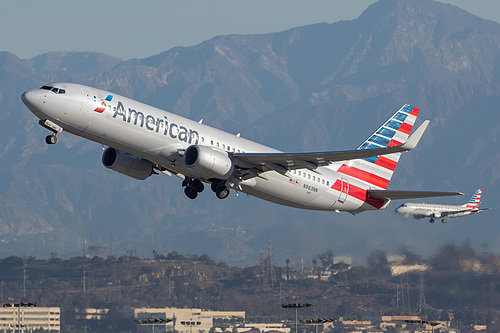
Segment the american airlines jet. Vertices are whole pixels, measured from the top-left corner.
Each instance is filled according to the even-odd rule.
[[[204,190],[204,184],[210,184],[211,189],[220,200],[226,198],[232,190],[250,195],[279,204],[302,209],[357,213],[367,210],[386,209],[392,199],[403,199],[461,194],[453,192],[396,191],[387,188],[402,152],[414,149],[430,121],[425,122],[409,137],[420,109],[407,105],[403,106],[355,150],[305,153],[285,153],[229,133],[205,125],[113,93],[82,85],[66,83],[46,84],[39,89],[26,92],[22,95],[23,102],[39,119],[39,124],[53,133],[45,138],[48,145],[56,143],[58,134],[65,131],[109,147],[103,152],[102,163],[107,168],[142,181],[156,173],[180,176],[186,197],[193,199]]]
[[[461,205],[444,205],[436,204],[414,203],[405,203],[398,207],[395,211],[407,217],[412,215],[415,219],[430,218],[430,222],[433,223],[435,219],[442,219],[442,223],[445,223],[447,218],[461,217],[481,212],[489,208],[485,208],[479,209],[480,200],[482,192],[482,189],[478,189],[474,195],[471,198],[468,203]]]

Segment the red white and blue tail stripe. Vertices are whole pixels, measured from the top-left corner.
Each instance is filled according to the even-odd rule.
[[[386,190],[399,160],[401,153],[392,154],[344,162],[338,170],[338,172],[358,180],[366,184],[366,188]],[[419,109],[409,105],[404,105],[386,122],[356,149],[369,149],[389,147],[405,143],[411,132],[416,119],[418,115]]]
[[[474,194],[466,205],[465,205],[469,212],[470,211],[477,209],[479,205],[482,192],[482,189],[478,189],[475,194]]]

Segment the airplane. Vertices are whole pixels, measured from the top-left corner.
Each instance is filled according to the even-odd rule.
[[[107,168],[138,180],[144,180],[152,175],[161,173],[181,177],[186,197],[194,200],[203,189],[206,182],[219,199],[225,199],[232,190],[290,207],[311,210],[357,213],[368,210],[386,209],[391,200],[456,195],[462,195],[458,192],[404,191],[386,190],[402,152],[414,149],[429,123],[428,119],[409,137],[420,109],[405,104],[375,132],[355,150],[318,152],[285,153],[241,137],[239,133],[235,135],[180,116],[101,89],[70,83],[46,84],[38,89],[28,91],[22,94],[22,101],[39,120],[39,124],[53,133],[45,138],[46,144],[55,144],[59,133],[65,131],[107,146],[102,155],[102,163]]]
[[[407,217],[411,215],[416,219],[420,219],[429,217],[432,224],[435,219],[442,219],[442,223],[446,223],[446,219],[465,216],[472,214],[479,213],[490,208],[485,208],[479,209],[480,200],[482,193],[482,189],[478,189],[471,198],[468,203],[461,205],[442,205],[436,204],[414,203],[405,203],[399,206],[395,211]]]

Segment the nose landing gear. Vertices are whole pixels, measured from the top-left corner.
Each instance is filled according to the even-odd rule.
[[[42,121],[44,120],[39,120],[39,125],[47,129],[53,133],[45,138],[45,142],[50,145],[57,143],[57,134],[61,132],[62,132],[63,128],[59,126],[48,120]]]
[[[48,144],[53,144],[57,143],[57,137],[55,133],[47,136],[46,135],[45,142]]]

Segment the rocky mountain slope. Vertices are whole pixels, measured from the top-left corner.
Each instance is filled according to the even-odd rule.
[[[474,16],[456,7],[428,0],[382,0],[370,6],[357,20],[318,24],[262,35],[234,35],[216,37],[193,47],[178,47],[148,58],[123,61],[103,54],[78,52],[45,54],[31,59],[21,59],[8,52],[0,53],[0,119],[4,125],[0,135],[0,253],[46,257],[52,251],[63,257],[80,253],[85,245],[104,245],[114,254],[135,250],[144,255],[153,252],[207,253],[213,258],[235,264],[255,263],[272,239],[277,260],[291,259],[298,264],[300,257],[310,258],[326,249],[361,257],[375,248],[391,250],[404,245],[425,252],[447,240],[467,239],[494,252],[500,229],[492,223],[497,217],[495,210],[442,225],[434,225],[421,221],[406,221],[392,211],[400,204],[395,201],[386,212],[371,212],[356,216],[300,211],[233,194],[222,202],[207,192],[193,202],[184,196],[178,179],[158,175],[141,182],[110,172],[100,165],[101,146],[66,134],[61,135],[58,145],[47,147],[43,140],[45,132],[20,101],[20,93],[48,82],[74,82],[97,86],[197,120],[203,118],[205,123],[285,151],[343,150],[356,147],[402,104],[409,103],[421,108],[419,121],[430,119],[431,125],[419,147],[402,158],[390,187],[394,189],[461,190],[468,198],[451,198],[430,202],[465,203],[478,187],[483,187],[485,206],[498,209],[500,155],[497,144],[500,128],[500,116],[496,109],[500,101],[500,25]]]

